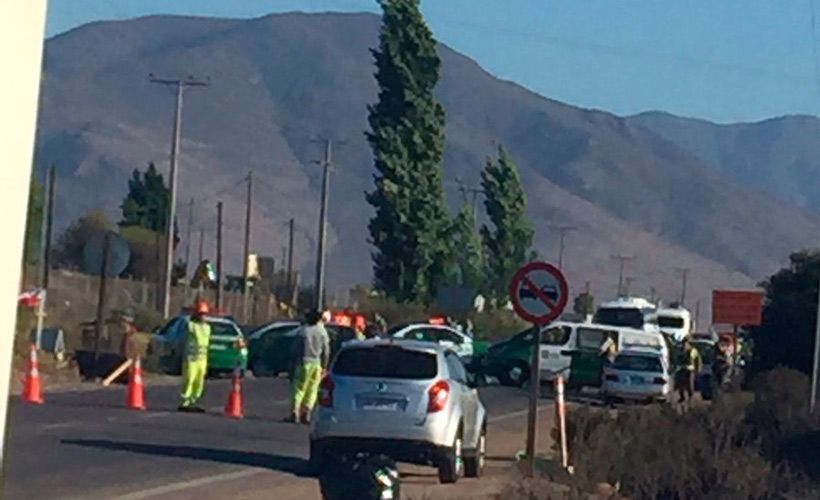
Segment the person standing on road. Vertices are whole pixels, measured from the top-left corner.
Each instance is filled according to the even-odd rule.
[[[135,343],[138,331],[135,324],[134,314],[130,310],[126,310],[121,316],[121,320],[123,329],[123,333],[120,344],[120,355],[126,359],[135,359],[138,355]]]
[[[701,369],[702,364],[702,360],[698,351],[694,346],[689,338],[684,339],[684,361],[681,372],[682,373],[678,388],[679,392],[679,403],[685,404],[686,407],[690,407],[695,393],[695,380]]]
[[[208,355],[211,333],[211,327],[204,318],[211,311],[206,301],[198,301],[193,314],[189,322],[185,350],[183,360],[183,386],[179,411],[201,413],[205,411],[197,405],[204,391],[205,379],[207,372]]]
[[[292,414],[286,421],[309,424],[311,413],[318,397],[319,385],[329,362],[329,337],[324,325],[325,319],[329,319],[329,314],[321,314],[317,311],[311,311],[306,314],[305,323],[296,342],[298,347],[301,351],[294,379],[293,389]]]

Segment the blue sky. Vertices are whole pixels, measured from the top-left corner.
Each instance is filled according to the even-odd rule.
[[[797,113],[820,115],[820,72],[816,58],[820,40],[812,25],[812,1],[820,14],[820,0],[807,0],[603,0],[421,0],[425,15],[438,40],[472,57],[494,75],[517,82],[541,94],[576,105],[607,110],[624,116],[652,109],[721,122],[750,121]],[[121,19],[157,13],[236,17],[255,17],[275,12],[298,11],[379,11],[374,0],[49,0],[47,35],[51,36],[92,20]]]

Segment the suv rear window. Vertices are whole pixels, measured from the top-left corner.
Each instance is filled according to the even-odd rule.
[[[425,380],[435,378],[438,371],[437,358],[435,354],[425,352],[408,350],[397,346],[388,346],[384,347],[364,348],[352,348],[341,351],[333,366],[333,373],[339,375],[363,377]]]

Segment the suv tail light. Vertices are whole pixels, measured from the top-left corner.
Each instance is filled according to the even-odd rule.
[[[449,384],[446,381],[442,380],[435,383],[428,391],[429,400],[428,403],[428,413],[434,413],[443,410],[447,403],[449,398],[450,392]]]
[[[656,377],[653,379],[653,383],[656,384],[662,385],[666,383],[666,379],[663,377]]]
[[[330,375],[326,375],[322,381],[320,385],[319,396],[319,406],[327,408],[333,408],[333,393],[335,388],[335,384],[332,379]]]
[[[611,382],[617,382],[618,380],[618,376],[616,375],[607,375],[606,378],[608,380]]]

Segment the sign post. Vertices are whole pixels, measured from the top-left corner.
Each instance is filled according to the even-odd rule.
[[[532,262],[519,269],[513,277],[510,284],[510,298],[515,312],[523,319],[533,324],[530,371],[530,390],[526,451],[529,475],[533,477],[535,466],[535,449],[537,422],[537,410],[540,388],[540,347],[541,329],[560,316],[568,301],[568,287],[566,279],[558,268],[550,264],[542,262]]]

